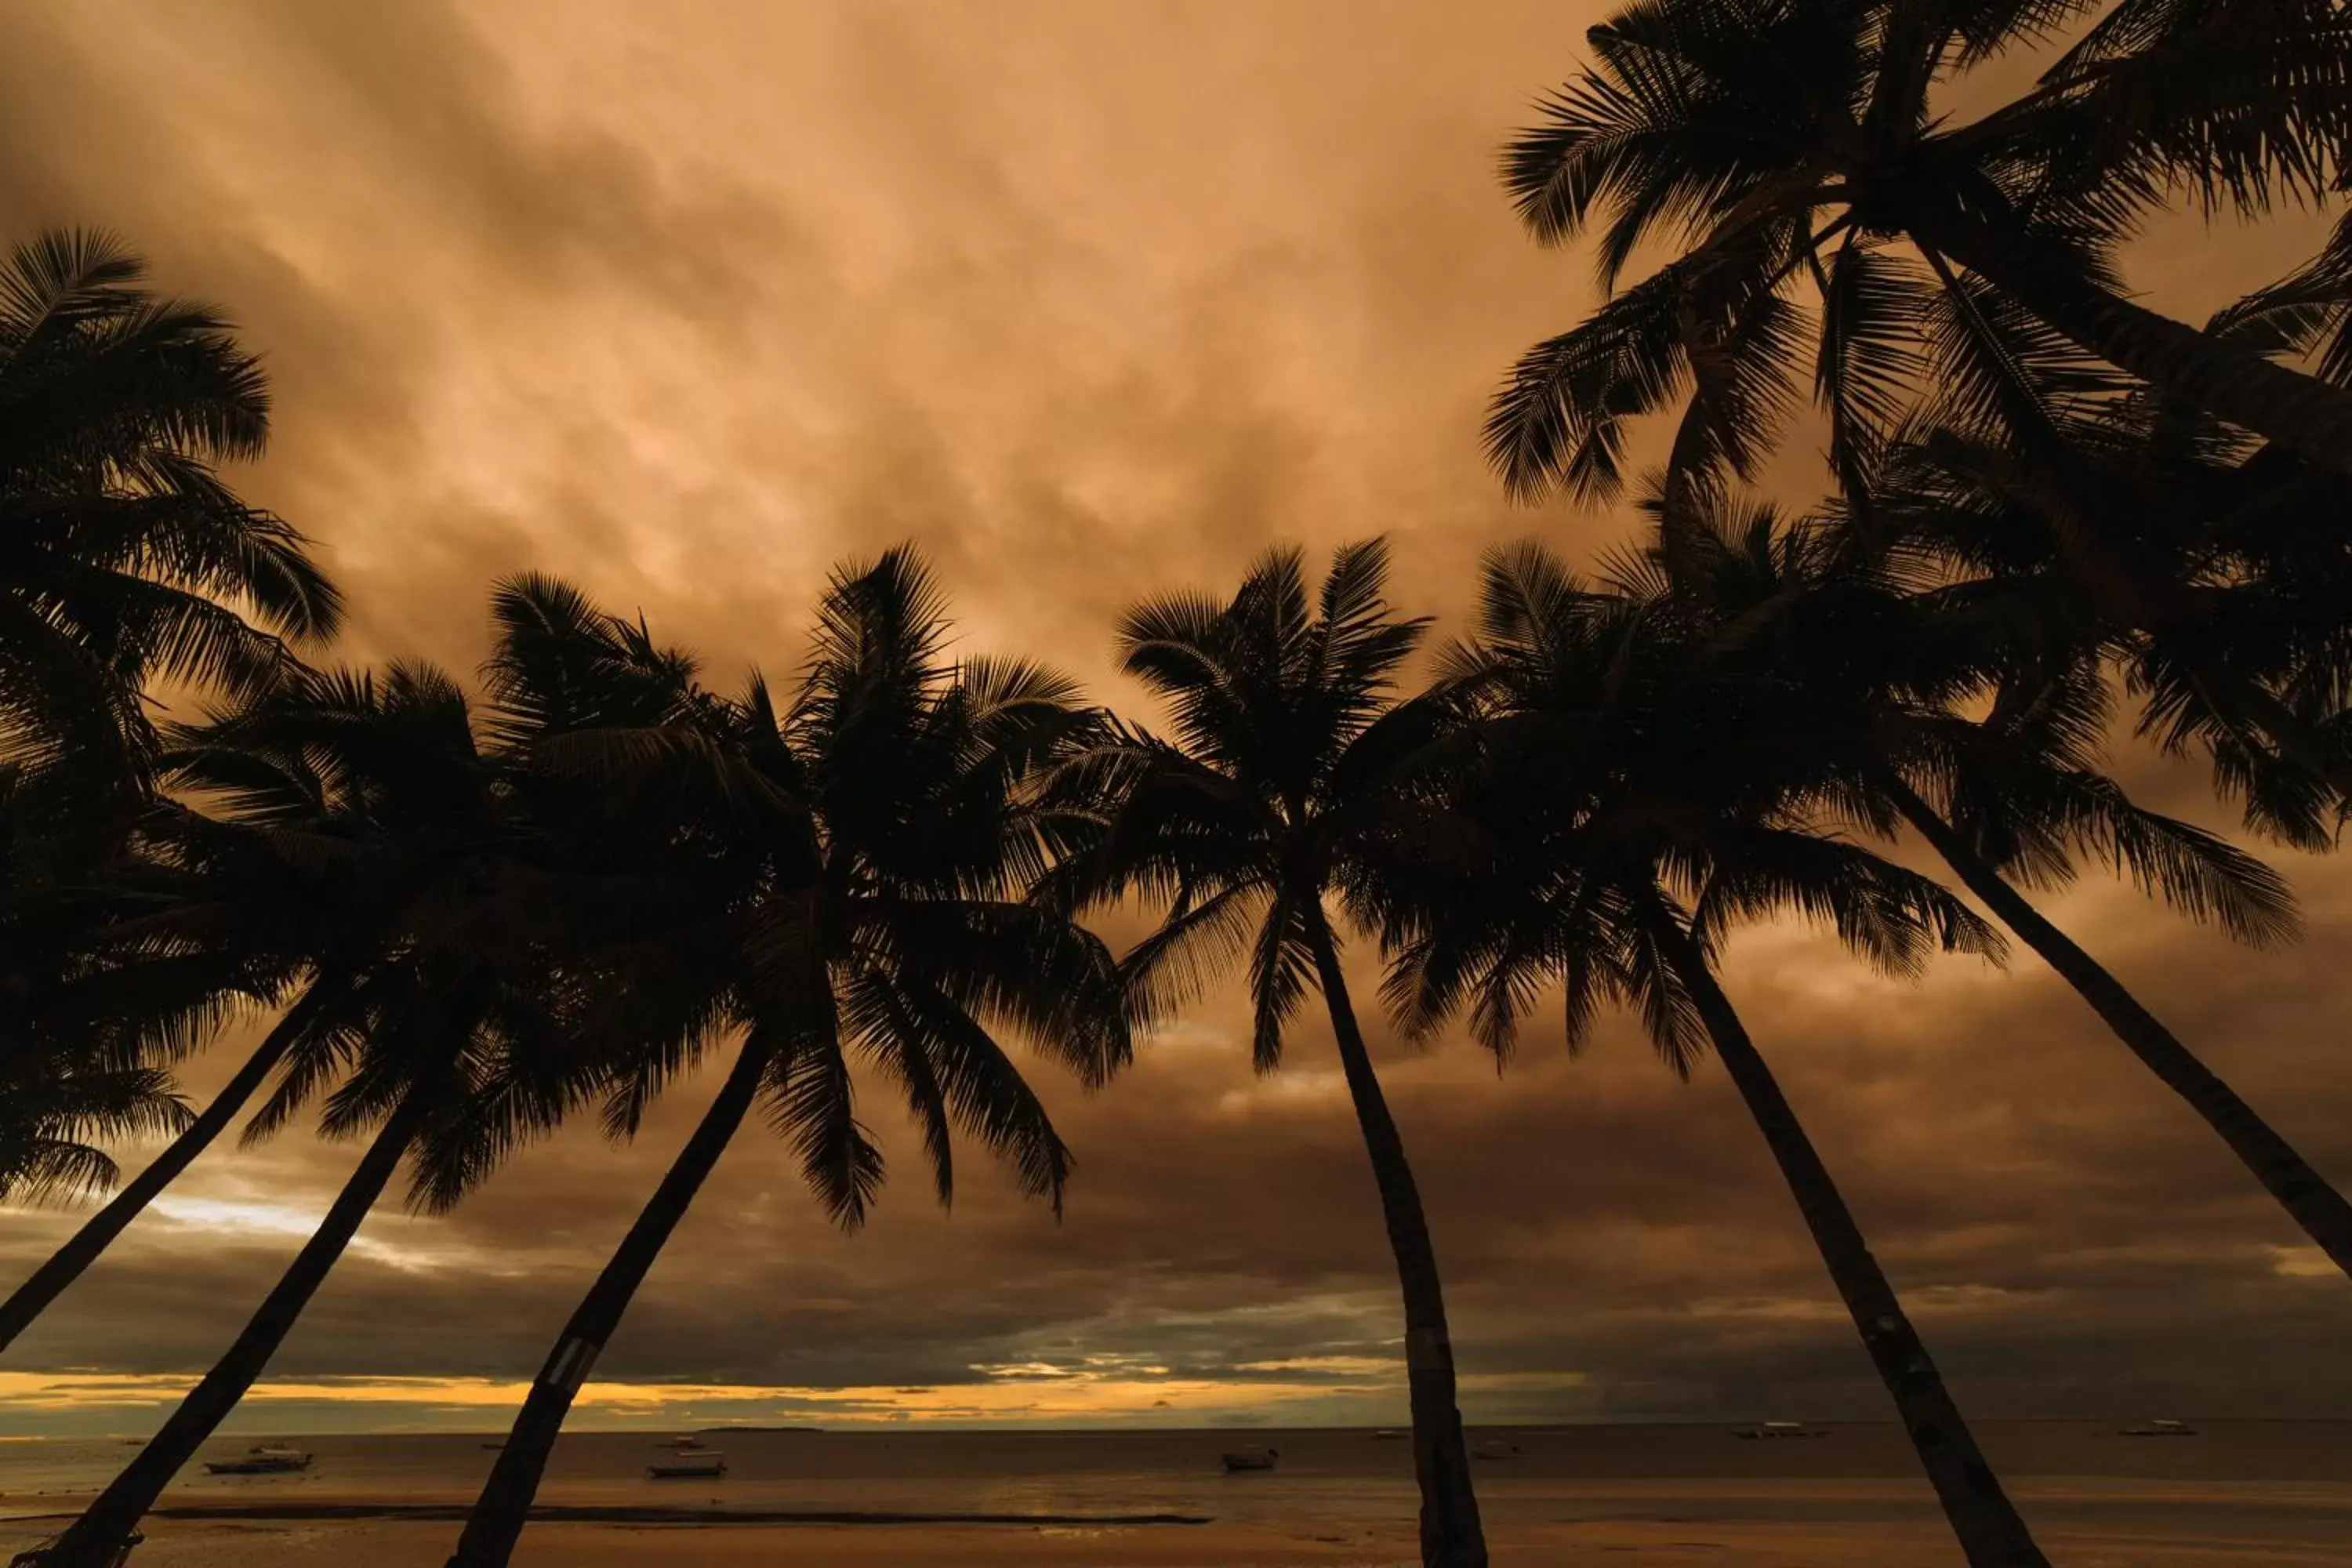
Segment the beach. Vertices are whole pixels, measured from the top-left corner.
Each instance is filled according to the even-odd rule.
[[[558,1451],[520,1563],[726,1565],[778,1561],[1139,1568],[1409,1564],[1416,1560],[1408,1445],[1362,1431],[1267,1432],[709,1432],[703,1439],[729,1456],[723,1480],[652,1481],[642,1469],[660,1434],[573,1434]],[[1895,1427],[1851,1423],[1812,1439],[1739,1441],[1723,1426],[1600,1426],[1478,1432],[1519,1452],[1480,1464],[1480,1498],[1496,1564],[1632,1563],[1769,1568],[1962,1562]],[[2126,1438],[2115,1422],[1990,1422],[1982,1437],[2053,1562],[2073,1568],[2202,1568],[2345,1562],[2352,1534],[2352,1423],[2203,1422],[2193,1438]],[[490,1453],[480,1435],[289,1437],[317,1455],[309,1474],[277,1478],[183,1477],[151,1520],[135,1568],[203,1568],[258,1562],[297,1568],[440,1568]],[[40,1539],[128,1451],[120,1442],[44,1440],[0,1445],[0,1547],[12,1552]],[[1223,1475],[1217,1456],[1240,1443],[1267,1443],[1283,1455],[1273,1473]],[[255,1437],[216,1441],[225,1456]]]

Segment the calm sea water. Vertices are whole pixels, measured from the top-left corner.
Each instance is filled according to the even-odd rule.
[[[706,1433],[730,1465],[723,1480],[649,1480],[644,1470],[662,1434],[572,1434],[562,1439],[540,1497],[542,1503],[903,1513],[1083,1514],[1180,1513],[1293,1527],[1410,1519],[1415,1510],[1409,1445],[1360,1431],[1252,1431]],[[1720,1426],[1620,1426],[1479,1430],[1473,1439],[1507,1438],[1521,1454],[1478,1464],[1482,1506],[1493,1518],[1555,1521],[1613,1517],[1832,1519],[1932,1517],[1934,1506],[1900,1432],[1890,1425],[1847,1424],[1809,1441],[1740,1441]],[[2037,1522],[2093,1526],[2127,1511],[2179,1538],[2346,1542],[2352,1562],[2352,1422],[2216,1422],[2187,1439],[2126,1438],[2110,1422],[1987,1422],[1979,1428],[1990,1457]],[[485,1436],[287,1436],[317,1455],[311,1471],[299,1477],[215,1478],[192,1466],[163,1503],[467,1503],[494,1461]],[[52,1511],[60,1495],[92,1490],[121,1466],[132,1450],[118,1442],[44,1439],[0,1443],[0,1517]],[[1219,1461],[1225,1448],[1267,1443],[1282,1456],[1274,1473],[1225,1475]],[[251,1433],[215,1441],[205,1457],[231,1457],[258,1439]]]

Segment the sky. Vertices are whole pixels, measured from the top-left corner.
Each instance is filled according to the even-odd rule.
[[[1482,402],[1516,353],[1593,302],[1589,264],[1526,240],[1493,178],[1497,147],[1577,62],[1593,0],[855,3],[75,3],[0,15],[0,233],[96,225],[131,240],[169,289],[221,302],[267,358],[278,405],[271,453],[236,479],[310,534],[352,601],[344,660],[425,658],[470,673],[495,578],[546,570],[700,650],[715,684],[795,667],[808,606],[834,563],[911,539],[937,563],[967,646],[1047,657],[1126,705],[1107,658],[1118,610],[1170,585],[1228,586],[1265,545],[1388,535],[1407,609],[1457,617],[1485,546],[1532,536],[1585,561],[1632,536],[1627,515],[1508,503],[1476,452]],[[1403,1418],[1400,1309],[1371,1184],[1325,1026],[1303,1017],[1278,1077],[1253,1077],[1240,994],[1223,989],[1148,1046],[1122,1080],[1090,1097],[1040,1063],[1034,1076],[1079,1163],[1060,1222],[971,1157],[945,1214],[879,1084],[863,1100],[901,1176],[860,1235],[830,1228],[772,1139],[746,1131],[677,1234],[584,1394],[576,1425],[673,1426],[698,1421],[1381,1424]],[[2323,1415],[2352,1408],[2342,1333],[2352,1292],[2220,1145],[2027,953],[2001,972],[1955,960],[1916,985],[1874,977],[1804,929],[1765,928],[1731,942],[1725,980],[1968,1410],[1985,1415]],[[1549,1016],[1504,1069],[1465,1039],[1374,1044],[1430,1211],[1471,1420],[1878,1418],[1885,1401],[1755,1131],[1712,1063],[1681,1084],[1621,1019],[1570,1061]],[[236,1419],[256,1431],[498,1427],[716,1082],[681,1084],[627,1148],[578,1129],[527,1152],[452,1216],[375,1215]],[[0,1434],[146,1431],[236,1331],[358,1156],[294,1134],[209,1154],[0,1363]],[[2352,1181],[2352,1005],[2336,965],[2352,926],[2352,879],[2332,861],[2281,856],[2306,906],[2305,943],[2251,954],[2095,874],[2042,903],[2325,1171]],[[2157,305],[2195,316],[2316,247],[2308,216],[2258,228],[2160,223],[2126,266]],[[2117,764],[2144,799],[2221,825],[2195,771],[2124,751]],[[0,1272],[21,1278],[72,1227],[72,1214],[0,1210]],[[188,1070],[202,1093],[259,1033],[248,1022]]]

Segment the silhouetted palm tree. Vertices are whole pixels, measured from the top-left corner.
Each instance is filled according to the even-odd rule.
[[[2028,639],[2045,665],[2074,656],[2108,665],[2140,702],[2139,731],[2175,754],[2203,750],[2221,792],[2242,800],[2249,827],[2311,849],[2329,847],[2352,798],[2352,542],[2340,521],[2352,500],[2352,478],[2274,446],[2254,447],[2219,420],[2157,394],[2087,402],[2052,388],[2027,438],[1962,426],[1908,431],[1866,483],[1862,545],[1928,556],[1983,622],[2011,645]],[[2352,374],[2352,235],[2341,231],[2314,263],[2218,312],[2204,325],[2208,336],[2263,353],[2310,359],[2335,384]]]
[[[541,954],[524,951],[495,899],[501,864],[528,836],[499,786],[497,764],[478,748],[464,695],[444,675],[420,667],[395,667],[382,681],[364,675],[312,675],[190,735],[178,778],[216,797],[241,853],[280,861],[301,874],[237,880],[218,902],[181,911],[184,930],[247,925],[268,945],[307,908],[322,912],[324,978],[335,999],[287,1043],[275,1088],[247,1135],[266,1136],[321,1094],[328,1136],[374,1135],[325,1217],[226,1352],[186,1396],[156,1435],[47,1552],[52,1568],[96,1568],[110,1562],[147,1509],[258,1377],[407,1155],[420,1156],[413,1196],[425,1206],[443,1206],[524,1133],[553,1125],[575,1085],[556,1067],[572,1032],[554,1016],[568,995]],[[349,898],[388,898],[381,947],[364,964],[344,969]]]
[[[1778,528],[1761,512],[1737,536],[1678,554],[1675,581],[1659,584],[1648,613],[1675,620],[1694,655],[1772,705],[1795,770],[1843,780],[1853,818],[1890,834],[1898,820],[1920,834],[1977,897],[2072,985],[2135,1055],[2205,1120],[2331,1258],[2352,1274],[2352,1205],[2107,971],[2039,911],[2015,884],[2056,885],[2084,858],[2105,860],[2173,907],[2259,945],[2288,939],[2297,929],[2291,893],[2273,869],[2209,833],[2135,805],[2100,770],[2112,703],[2096,656],[2085,663],[2080,644],[2053,634],[2036,605],[2019,606],[2009,584],[1971,578],[1907,594],[1901,556],[1858,554],[1832,531]],[[2157,659],[2179,626],[2161,622],[2137,657]],[[1948,562],[1948,532],[1905,537]]]
[[[66,768],[0,763],[0,1200],[63,1201],[113,1186],[121,1173],[101,1143],[175,1133],[188,1118],[168,1072],[160,1065],[186,1049],[219,1001],[225,966],[199,965],[201,973],[159,975],[108,940],[115,914],[106,898],[70,872],[80,858],[78,779]]]
[[[1490,410],[1488,453],[1515,490],[1608,495],[1617,482],[1626,420],[1689,398],[1670,464],[1679,484],[1750,472],[1807,369],[1832,426],[1832,457],[1843,478],[1863,464],[1927,380],[2003,420],[2015,365],[2084,351],[2189,405],[2338,468],[2352,463],[2352,394],[2274,362],[2253,345],[2200,332],[2129,300],[2115,277],[2111,252],[2139,217],[2181,186],[2251,212],[2279,199],[2326,199],[2352,124],[2352,25],[2326,0],[2120,0],[2103,8],[2085,0],[1642,0],[1587,33],[1594,61],[1544,103],[1542,122],[1511,144],[1504,177],[1529,229],[1543,243],[1566,243],[1600,220],[1599,268],[1611,298],[1582,324],[1526,353]],[[2104,8],[2105,14],[2023,96],[1971,119],[1945,111],[1955,79]],[[1682,253],[1622,293],[1616,279],[1637,252],[1664,241]]]
[[[1995,952],[1999,939],[1939,887],[1822,831],[1839,794],[1832,784],[1791,788],[1776,709],[1686,658],[1639,561],[1617,594],[1587,591],[1540,549],[1528,547],[1487,558],[1478,638],[1447,654],[1442,687],[1476,722],[1454,768],[1465,812],[1488,825],[1496,847],[1453,900],[1383,900],[1383,927],[1399,957],[1389,992],[1411,1028],[1424,1033],[1466,1005],[1480,1037],[1503,1053],[1544,983],[1565,982],[1570,1042],[1580,1042],[1604,1001],[1633,1004],[1668,1065],[1684,1074],[1710,1042],[1762,1132],[1972,1565],[2041,1564],[2045,1561],[1990,1468],[1826,1168],[1713,973],[1716,951],[1727,928],[1740,921],[1794,911],[1832,928],[1857,953],[1894,973],[1915,972],[1932,948]]]
[[[307,977],[338,971],[335,960],[323,954],[324,911],[275,867],[265,895],[245,883],[235,900],[246,910],[306,910],[311,922],[299,937],[311,960],[289,951],[282,930],[273,943],[251,920],[236,935],[216,935],[220,910],[230,891],[225,867],[197,873],[137,860],[112,868],[100,924],[69,928],[65,933],[70,965],[52,967],[40,1010],[19,1017],[51,1041],[50,1060],[94,1058],[169,1087],[168,1064],[205,1045],[229,1017],[254,1005],[291,1002],[232,1077],[197,1114],[179,1107],[142,1125],[139,1133],[172,1133],[170,1142],[0,1304],[0,1351],[12,1344],[247,1108],[297,1044],[311,1034],[343,1027],[352,999],[338,981]],[[146,814],[151,831],[184,826],[190,815],[165,805]],[[383,908],[366,909],[365,923],[389,942]],[[110,1163],[103,1187],[119,1179]]]
[[[144,786],[154,736],[142,700],[152,681],[185,681],[244,695],[279,674],[289,662],[284,637],[309,644],[330,637],[341,619],[341,597],[310,558],[302,537],[279,519],[243,504],[215,472],[218,462],[258,456],[268,430],[266,384],[257,361],[236,344],[225,318],[209,307],[158,297],[143,287],[144,263],[105,235],[54,231],[17,247],[0,270],[0,752],[44,763],[72,749],[93,776],[96,755],[114,758],[115,788]]]
[[[1281,1066],[1285,1030],[1313,986],[1320,988],[1370,1163],[1402,1289],[1424,1565],[1463,1568],[1487,1561],[1456,1400],[1456,1377],[1435,1253],[1407,1155],[1352,1008],[1326,901],[1393,858],[1433,817],[1394,771],[1430,740],[1436,710],[1391,704],[1395,674],[1422,637],[1425,621],[1398,618],[1384,597],[1386,547],[1376,540],[1341,547],[1318,593],[1310,592],[1297,550],[1276,550],[1254,563],[1229,604],[1190,593],[1153,599],[1128,611],[1118,630],[1122,667],[1168,700],[1173,738],[1129,730],[1076,766],[1086,789],[1118,803],[1101,842],[1062,879],[1061,894],[1087,902],[1137,895],[1169,905],[1164,922],[1122,962],[1145,1006],[1155,1011],[1179,1003],[1216,968],[1246,952],[1255,1016],[1254,1065],[1264,1073]]]
[[[1006,1161],[1024,1192],[1060,1204],[1070,1155],[996,1035],[1013,1029],[1097,1085],[1126,1061],[1129,1048],[1118,969],[1097,938],[1021,896],[1080,824],[1036,789],[1045,771],[1097,725],[1067,679],[1028,662],[948,658],[943,606],[927,572],[905,549],[836,574],[820,606],[814,650],[793,703],[780,714],[757,678],[742,700],[722,703],[690,689],[675,665],[667,714],[652,714],[643,629],[600,614],[562,585],[528,580],[501,594],[502,649],[492,676],[505,732],[609,813],[656,825],[676,871],[654,917],[601,939],[596,965],[610,991],[593,1055],[612,1066],[608,1129],[631,1133],[650,1097],[722,1034],[740,1035],[735,1059],[711,1105],[561,1335],[517,1417],[450,1562],[469,1568],[507,1563],[572,1399],[703,1183],[755,1105],[794,1146],[816,1199],[845,1227],[859,1224],[883,1180],[883,1160],[856,1117],[850,1057],[864,1056],[894,1081],[918,1121],[942,1203],[951,1193],[951,1130],[959,1129]]]
[[[449,919],[452,864],[479,854],[487,775],[451,788],[453,724],[466,721],[464,700],[436,672],[395,669],[388,680],[298,673],[212,722],[172,731],[163,773],[180,792],[230,800],[236,809],[221,820],[173,800],[146,806],[128,847],[91,890],[109,925],[68,927],[60,939],[89,974],[47,991],[53,1038],[150,1039],[139,1062],[168,1061],[205,1042],[238,1002],[282,1007],[281,1016],[215,1097],[144,1169],[0,1304],[0,1350],[15,1341],[241,1115],[274,1074],[316,1042],[352,1038],[359,980],[414,942],[416,918]]]
[[[192,981],[189,954],[160,966],[90,945],[110,921],[101,872],[137,816],[150,776],[155,734],[143,707],[150,680],[169,679],[248,691],[289,666],[284,638],[318,641],[335,628],[341,602],[289,527],[239,502],[213,471],[218,461],[258,455],[268,430],[267,392],[257,361],[238,348],[217,311],[150,293],[141,261],[103,235],[58,231],[17,247],[0,268],[0,774],[5,774],[5,892],[0,892],[0,993],[13,999],[0,1026],[0,1077],[11,1084],[0,1163],[28,1191],[61,1196],[111,1184],[117,1173],[90,1139],[176,1131],[188,1119],[158,1063],[189,1047],[226,993]]]

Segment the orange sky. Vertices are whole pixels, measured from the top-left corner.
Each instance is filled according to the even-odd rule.
[[[1586,267],[1523,240],[1491,176],[1497,144],[1574,62],[1596,5],[853,3],[152,4],[80,0],[0,19],[0,217],[110,226],[150,253],[167,286],[223,301],[268,357],[279,405],[276,447],[247,485],[317,537],[354,604],[347,657],[477,660],[489,580],[523,567],[556,571],[703,651],[722,684],[751,661],[789,672],[810,595],[839,556],[912,537],[939,562],[971,643],[1046,655],[1099,681],[1115,611],[1172,583],[1224,584],[1266,542],[1391,534],[1410,609],[1458,610],[1484,544],[1535,532],[1581,556],[1625,536],[1625,518],[1509,508],[1475,453],[1482,400],[1515,353],[1590,302]],[[1322,1035],[1303,1026],[1284,1078],[1256,1082],[1229,995],[1150,1048],[1133,1078],[1091,1101],[1041,1076],[1081,1166],[1062,1226],[973,1178],[945,1216],[909,1182],[855,1240],[827,1231],[776,1149],[746,1135],[646,1289],[585,1414],[615,1421],[803,1410],[835,1417],[1395,1420],[1395,1298],[1369,1180]],[[2352,1401],[2339,1330],[2352,1298],[2229,1158],[2045,973],[1948,966],[1916,989],[1875,980],[1801,931],[1736,941],[1727,980],[1968,1405],[1990,1413],[2333,1414]],[[1757,1137],[1717,1074],[1678,1087],[1622,1026],[1574,1066],[1539,1028],[1507,1077],[1459,1040],[1389,1068],[1448,1273],[1471,1416],[1879,1415],[1881,1399]],[[262,1425],[491,1424],[698,1110],[689,1085],[626,1152],[576,1134],[534,1151],[449,1220],[377,1219],[287,1350]],[[0,1431],[149,1426],[149,1407],[224,1344],[354,1155],[297,1140],[212,1157],[16,1350],[0,1378]],[[2334,865],[2292,860],[2312,929],[2300,950],[2250,957],[2098,880],[2051,907],[2325,1168],[2352,1181],[2351,1009],[2330,971],[2352,922],[2352,885]],[[2311,246],[2310,220],[2216,234],[2179,222],[2137,251],[2133,280],[2185,311],[2282,271]],[[21,1274],[69,1220],[6,1214],[0,1262]],[[2198,780],[2133,758],[2129,775],[2179,810],[2198,806]]]

